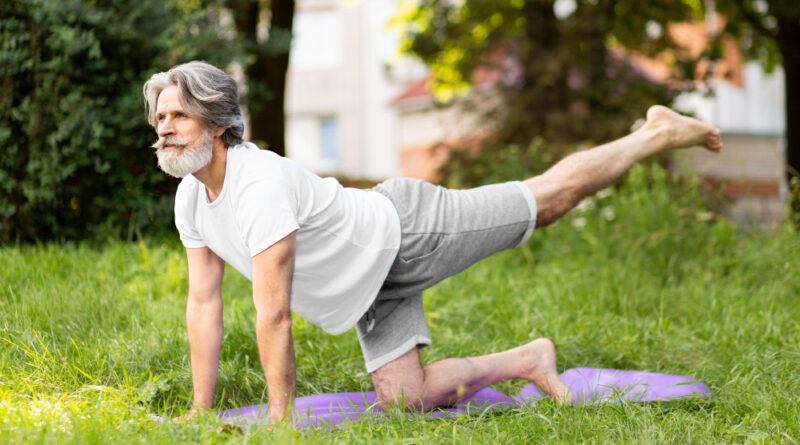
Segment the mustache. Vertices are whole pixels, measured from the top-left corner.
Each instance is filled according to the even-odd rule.
[[[176,137],[160,137],[156,142],[152,144],[152,148],[156,150],[161,150],[167,145],[179,147],[184,149],[188,144],[188,140]]]

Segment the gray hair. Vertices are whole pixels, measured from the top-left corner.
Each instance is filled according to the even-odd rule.
[[[181,102],[188,116],[198,119],[208,128],[212,130],[226,128],[221,138],[228,147],[243,142],[244,125],[239,104],[239,96],[236,83],[231,77],[213,65],[200,61],[193,61],[172,67],[169,71],[154,74],[144,85],[143,91],[148,122],[155,128],[158,124],[156,114],[158,96],[167,87],[175,85],[179,88]]]

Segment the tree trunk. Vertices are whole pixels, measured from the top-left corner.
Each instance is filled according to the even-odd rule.
[[[793,177],[800,181],[800,47],[797,46],[800,41],[800,22],[783,22],[779,24],[780,31],[777,36],[777,42],[782,55],[785,77],[786,146],[786,175],[790,185]],[[789,204],[790,210],[793,215],[792,220],[800,224],[800,193],[791,193],[789,197]]]
[[[260,11],[260,2],[253,0],[231,0],[226,3],[233,13],[236,28],[247,52],[255,55],[256,59],[245,71],[248,87],[248,96],[247,101],[249,116],[250,139],[263,148],[267,148],[283,156],[285,155],[285,116],[284,109],[286,77],[289,61],[291,35],[293,24],[295,0],[272,0],[269,36],[266,42],[258,43],[257,34]]]
[[[558,117],[566,114],[568,105],[565,71],[565,62],[559,55],[561,34],[553,10],[553,0],[527,0],[524,5],[522,11],[526,21],[524,32],[525,38],[520,44],[518,59],[522,69],[522,84],[512,87],[507,93],[506,105],[510,111],[504,124],[505,140],[519,143],[527,143],[532,137],[539,135],[550,141],[556,138],[550,133],[561,134],[561,128],[555,129],[554,121],[559,121]],[[531,112],[541,113],[543,118],[534,120],[524,118],[525,114]]]
[[[278,50],[282,43],[289,40],[292,32],[295,3],[294,0],[272,0],[271,7],[270,33],[256,62],[252,64],[246,72],[249,79],[262,83],[268,90],[268,94],[262,103],[253,104],[249,107],[250,119],[251,139],[262,146],[285,157],[285,115],[284,110],[286,78],[289,62],[290,52],[288,48],[284,51]]]
[[[800,50],[797,45],[800,40],[800,23],[781,23],[780,32],[777,37],[779,48],[782,55],[785,77],[786,143],[787,177],[800,176]]]

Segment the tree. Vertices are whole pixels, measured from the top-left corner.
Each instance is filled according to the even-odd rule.
[[[0,5],[0,137],[3,154],[0,158],[0,242],[78,238],[142,231],[149,233],[172,230],[172,200],[177,182],[158,171],[150,145],[155,137],[144,116],[141,87],[150,75],[179,62],[201,57],[223,66],[231,60],[228,41],[220,31],[218,11],[194,1],[134,0],[4,0]]]
[[[596,143],[620,137],[628,132],[632,122],[654,103],[671,103],[678,92],[678,81],[668,86],[654,80],[631,65],[623,55],[623,48],[646,54],[656,54],[668,49],[681,56],[674,60],[679,73],[694,73],[697,60],[684,53],[665,31],[667,24],[703,14],[696,2],[615,0],[500,0],[496,1],[468,0],[457,2],[445,0],[423,0],[404,4],[397,21],[404,27],[403,51],[418,57],[430,67],[434,82],[434,92],[440,100],[447,101],[459,96],[483,72],[500,73],[501,81],[495,83],[493,93],[502,99],[489,109],[485,116],[493,122],[492,136],[481,142],[483,148],[473,167],[480,169],[494,156],[504,157],[505,146],[524,147],[535,137],[537,146],[559,155],[581,143]],[[461,175],[469,156],[459,149],[451,151],[451,161],[444,168],[445,176]],[[462,177],[465,186],[475,181],[480,174],[470,179]],[[485,104],[474,109],[487,109]]]
[[[735,36],[746,54],[751,60],[759,60],[770,72],[776,65],[782,65],[785,73],[786,149],[787,176],[790,180],[793,176],[800,179],[800,3],[796,0],[716,0],[715,8],[725,17],[726,23],[722,33]],[[794,214],[800,216],[800,184],[791,204]]]
[[[497,122],[494,141],[483,141],[485,149],[474,163],[475,168],[510,156],[500,147],[510,143],[515,151],[524,148],[532,135],[543,136],[534,145],[558,153],[571,144],[583,141],[599,142],[619,136],[627,130],[626,123],[639,116],[648,103],[669,101],[679,91],[661,89],[641,76],[621,58],[622,50],[651,56],[668,54],[675,66],[670,86],[689,89],[700,72],[698,63],[722,57],[725,36],[737,37],[747,56],[762,62],[769,70],[782,63],[786,74],[787,176],[797,175],[800,168],[800,16],[800,2],[792,0],[697,0],[640,2],[631,0],[504,0],[491,2],[479,0],[423,0],[405,4],[399,15],[404,31],[404,51],[418,57],[430,67],[434,80],[434,92],[445,102],[475,83],[475,75],[488,68],[504,73],[519,71],[514,77],[506,75],[496,88],[502,99],[487,114]],[[709,47],[699,54],[693,54],[672,40],[666,29],[669,23],[703,20],[710,6],[724,15],[725,27]],[[470,158],[457,150],[452,152],[455,160],[444,167],[446,175],[458,175]],[[800,181],[799,177],[791,206],[800,216]],[[511,159],[526,159],[512,154]]]
[[[233,16],[236,30],[245,55],[245,75],[247,79],[247,93],[246,100],[250,121],[250,129],[251,139],[260,145],[281,155],[285,155],[285,117],[284,110],[286,77],[289,61],[295,4],[294,0],[272,0],[268,2],[257,0],[227,0],[223,3],[229,8]],[[265,41],[261,41],[258,30],[261,17],[269,12],[269,34]]]

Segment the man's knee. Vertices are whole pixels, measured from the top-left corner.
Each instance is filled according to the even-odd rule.
[[[424,383],[424,372],[420,364],[418,348],[414,348],[403,356],[383,366],[371,374],[373,385],[379,405],[384,410],[396,408],[407,409],[423,409],[422,399]]]

